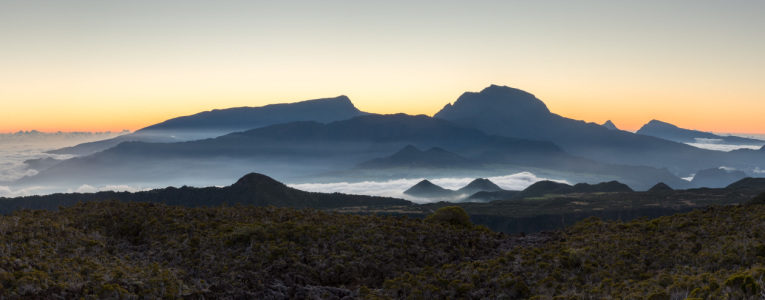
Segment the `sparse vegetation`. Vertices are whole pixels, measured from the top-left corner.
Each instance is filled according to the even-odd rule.
[[[244,206],[195,208],[168,206],[163,204],[109,201],[83,203],[56,211],[24,210],[0,218],[0,298],[48,297],[83,298],[281,298],[451,299],[512,299],[521,298],[544,299],[760,299],[765,292],[765,205],[714,206],[684,214],[623,222],[589,218],[563,231],[515,236],[504,235],[466,222],[467,213],[459,207],[443,207],[425,220],[389,216],[345,214],[307,209]]]
[[[425,219],[426,222],[442,223],[456,226],[460,226],[465,227],[472,226],[470,219],[466,211],[462,207],[456,206],[448,206],[440,208],[431,215],[427,216]]]
[[[173,207],[162,204],[108,201],[83,203],[56,211],[20,211],[0,218],[0,297],[50,297],[57,295],[67,298],[134,298],[213,297],[278,298],[333,297],[358,296],[360,286],[373,290],[381,289],[385,280],[408,274],[419,274],[424,268],[453,263],[487,259],[498,255],[501,249],[510,247],[507,236],[480,228],[453,226],[402,217],[332,213],[308,209],[245,206],[204,208]]]

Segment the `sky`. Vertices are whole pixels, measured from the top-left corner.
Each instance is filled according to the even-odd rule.
[[[610,119],[621,129],[634,130],[654,118],[686,128],[728,133],[765,133],[765,122],[760,121],[765,107],[765,1],[325,1],[132,0],[128,1],[79,0],[19,1],[0,0],[0,133],[22,130],[59,131],[131,131],[174,117],[227,107],[256,106],[347,95],[360,110],[377,113],[433,114],[468,90],[477,92],[493,83],[526,90],[545,102],[553,113],[598,124]]]

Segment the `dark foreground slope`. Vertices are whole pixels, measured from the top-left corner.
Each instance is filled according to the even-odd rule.
[[[163,203],[170,205],[180,205],[192,207],[205,206],[216,206],[224,204],[233,205],[276,206],[298,208],[329,209],[342,207],[411,206],[411,202],[405,200],[392,198],[334,193],[319,193],[307,192],[291,188],[265,175],[252,173],[241,178],[232,185],[220,188],[216,187],[197,188],[184,186],[180,188],[171,187],[140,192],[118,192],[108,191],[93,193],[76,193],[10,198],[0,198],[0,213],[7,214],[20,208],[33,209],[55,209],[61,206],[70,206],[81,201],[116,200],[125,201]]]
[[[702,188],[682,190],[657,190],[642,192],[617,191],[621,184],[615,183],[606,183],[579,187],[580,191],[560,194],[554,193],[568,190],[565,185],[559,184],[553,185],[548,182],[541,182],[536,188],[509,195],[510,197],[485,203],[436,203],[413,206],[410,210],[417,209],[423,213],[435,210],[446,205],[460,205],[470,214],[472,223],[485,225],[493,230],[509,233],[530,232],[561,229],[589,217],[596,217],[608,220],[619,220],[626,221],[643,217],[653,218],[687,212],[697,209],[704,209],[713,205],[736,205],[745,203],[765,190],[765,178],[745,178],[724,188]],[[586,192],[587,189],[604,188],[612,191],[595,190],[599,192]],[[545,186],[549,189],[538,189]]]
[[[182,297],[193,299],[325,299],[355,298],[383,287],[388,279],[444,265],[492,258],[517,245],[535,243],[535,238],[515,238],[471,226],[456,226],[399,217],[364,216],[285,208],[241,206],[235,207],[193,208],[167,206],[161,204],[108,201],[81,204],[58,211],[20,211],[11,216],[0,216],[0,298],[104,298],[165,299]]]
[[[388,216],[343,214],[285,208],[248,206],[204,208],[173,207],[160,204],[109,201],[84,203],[57,211],[20,211],[11,216],[0,216],[0,298],[68,298],[309,299],[393,299],[412,298],[435,299],[514,299],[518,298],[563,299],[681,299],[689,297],[705,299],[757,299],[765,286],[765,247],[761,236],[765,228],[765,205],[721,206],[652,220],[641,219],[625,223],[588,219],[560,232],[512,237],[467,224],[451,225],[443,219],[434,222]]]
[[[642,219],[626,222],[604,222],[597,219],[587,219],[562,232],[559,239],[545,244],[541,247],[519,247],[493,259],[442,266],[389,280],[379,294],[395,297],[420,296],[427,298],[438,298],[446,295],[472,299],[524,298],[549,299],[760,299],[765,287],[765,246],[761,235],[765,227],[765,205],[716,207],[652,220]]]

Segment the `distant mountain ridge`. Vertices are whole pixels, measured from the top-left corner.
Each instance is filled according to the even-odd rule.
[[[645,135],[618,130],[609,130],[602,125],[569,119],[550,112],[542,102],[531,94],[510,87],[493,85],[477,93],[468,91],[462,95],[452,104],[448,104],[433,117],[449,120],[465,126],[479,129],[488,134],[523,139],[547,141],[554,143],[569,154],[606,163],[664,168],[677,175],[686,176],[702,168],[717,167],[723,165],[743,169],[759,167],[759,162],[716,151],[701,149],[680,143]]]
[[[695,175],[691,182],[691,184],[695,187],[722,188],[747,177],[745,172],[737,170],[726,170],[722,168],[711,168],[698,171]]]
[[[636,133],[646,135],[652,136],[681,143],[695,143],[702,142],[704,139],[723,143],[741,145],[761,145],[765,144],[765,141],[755,139],[732,136],[725,136],[717,135],[712,133],[695,130],[684,129],[672,124],[656,120],[651,120],[640,128]]]
[[[328,209],[342,207],[369,206],[412,205],[412,202],[401,199],[372,196],[321,193],[307,192],[292,188],[266,175],[255,173],[251,173],[242,177],[233,184],[225,187],[213,187],[197,188],[184,186],[180,188],[173,187],[137,192],[115,192],[109,191],[93,193],[76,193],[10,198],[0,198],[4,204],[0,209],[0,213],[6,214],[19,208],[34,209],[56,209],[60,206],[69,206],[79,202],[110,200],[163,203],[170,205],[180,205],[193,207],[202,206],[218,206],[226,203],[230,205],[240,204],[244,205],[323,209]]]
[[[179,142],[211,138],[234,132],[243,131],[278,124],[300,121],[313,121],[324,123],[348,119],[358,116],[368,114],[357,109],[346,95],[333,98],[326,98],[302,101],[293,103],[274,104],[258,107],[243,107],[213,110],[171,119],[140,129],[133,133],[106,140],[81,144],[76,146],[59,149],[49,152],[57,154],[87,155],[113,147],[122,142],[130,141],[153,142]]]
[[[424,152],[411,145],[407,145],[406,147],[390,156],[382,158],[375,159],[360,163],[356,168],[379,168],[377,169],[404,167],[435,168],[448,168],[452,167],[463,168],[477,167],[477,163],[452,152],[437,147],[433,147]]]
[[[676,187],[682,187],[687,183],[665,170],[654,168],[606,164],[571,156],[552,143],[499,136],[490,136],[475,128],[466,127],[446,120],[420,115],[395,114],[391,115],[366,115],[326,124],[315,122],[292,122],[228,134],[217,138],[175,143],[124,142],[113,148],[91,155],[64,161],[33,176],[20,179],[14,184],[26,186],[44,184],[71,184],[75,185],[132,184],[146,186],[158,181],[174,184],[219,185],[232,180],[240,174],[255,171],[266,173],[282,180],[295,177],[353,168],[363,162],[384,157],[370,164],[380,166],[407,166],[412,168],[443,163],[448,167],[468,169],[495,168],[506,164],[522,168],[531,167],[580,173],[584,172],[617,178],[640,189],[647,189],[658,181],[663,181]],[[427,155],[413,148],[434,149]],[[400,153],[408,145],[414,146]]]
[[[689,182],[679,179],[703,169],[725,166],[755,174],[759,168],[765,170],[765,151],[732,151],[728,153],[700,149],[684,144],[618,130],[609,130],[601,125],[568,119],[552,113],[543,102],[530,93],[504,86],[492,85],[477,93],[467,92],[432,117],[401,114],[387,115],[366,114],[357,110],[347,97],[312,100],[289,104],[215,111],[169,120],[135,133],[170,132],[180,128],[215,129],[218,124],[226,128],[239,124],[236,112],[246,111],[264,115],[256,122],[293,120],[307,114],[320,113],[323,108],[334,107],[340,113],[334,117],[358,116],[326,123],[314,120],[282,123],[235,132],[213,138],[173,143],[124,142],[97,153],[68,160],[12,183],[22,187],[49,184],[93,185],[124,184],[146,186],[159,182],[163,184],[222,185],[245,173],[256,171],[269,174],[280,180],[307,180],[325,176],[346,176],[339,181],[402,178],[429,178],[422,169],[434,168],[440,171],[461,172],[460,177],[500,176],[499,172],[519,172],[531,169],[562,174],[557,179],[580,182],[575,176],[588,176],[587,182],[617,180],[637,190],[646,190],[661,181],[675,189],[689,187]]]

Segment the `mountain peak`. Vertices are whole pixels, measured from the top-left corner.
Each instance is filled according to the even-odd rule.
[[[458,190],[459,193],[463,193],[472,195],[477,192],[484,191],[492,192],[497,191],[503,191],[503,189],[498,186],[494,183],[488,179],[482,178],[477,178],[464,187]]]
[[[654,129],[675,129],[679,128],[675,125],[669,123],[654,119],[653,119],[641,127],[638,131],[639,134],[642,129],[642,131]]]
[[[616,126],[611,120],[607,120],[602,126],[603,126],[610,130],[620,130]]]
[[[650,192],[659,192],[668,191],[672,191],[675,190],[663,182],[659,182],[648,190]]]
[[[522,90],[504,86],[492,85],[477,93],[473,92],[465,92],[452,104],[448,104],[440,111],[433,116],[436,117],[451,120],[475,117],[487,114],[499,114],[510,117],[514,117],[533,118],[550,114],[549,110],[544,103],[533,95]]]
[[[232,187],[245,188],[251,188],[274,187],[287,187],[284,184],[268,176],[262,174],[256,173],[250,173],[240,178],[237,182],[232,185]]]
[[[454,191],[443,188],[433,183],[426,179],[424,179],[415,185],[405,191],[404,190],[404,194],[419,197],[433,198],[453,196]]]
[[[418,153],[416,154],[422,153],[422,151],[416,147],[410,144],[409,144],[397,152],[397,154],[407,154]]]

